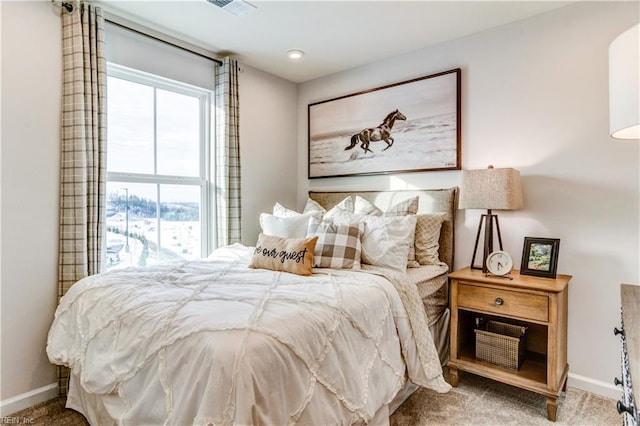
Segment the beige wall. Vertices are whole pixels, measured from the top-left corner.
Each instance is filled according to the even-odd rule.
[[[2,415],[55,394],[55,369],[48,361],[45,350],[47,332],[53,318],[57,289],[59,132],[61,71],[60,21],[49,1],[31,1],[13,2],[1,1],[2,102],[1,117],[1,227],[2,239],[0,264],[1,276],[1,365],[0,398]],[[241,88],[240,105],[244,243],[254,245],[259,227],[257,219],[260,212],[271,207],[275,198],[291,205],[295,204],[297,184],[295,173],[297,153],[295,148],[297,85],[250,67],[244,67],[239,77]],[[283,175],[282,170],[293,171]]]
[[[1,316],[0,320],[2,347],[0,368],[2,374],[0,398],[4,401],[8,398],[52,384],[55,380],[55,370],[48,361],[45,351],[46,337],[56,303],[57,286],[59,129],[61,78],[61,46],[59,21],[49,3],[23,2],[2,2],[1,43],[2,61],[1,195],[2,201]]]
[[[276,201],[292,207],[296,205],[296,193],[298,185],[296,170],[298,152],[295,147],[297,123],[296,119],[297,85],[254,68],[242,65],[239,79],[241,87],[240,104],[240,130],[243,216],[242,225],[243,244],[251,246],[255,245],[260,228],[258,219],[261,212],[271,212],[273,205]]]
[[[570,384],[616,397],[618,392],[611,383],[620,369],[619,340],[613,336],[612,328],[619,323],[619,283],[624,282],[639,283],[639,143],[635,141],[615,141],[608,136],[608,45],[619,34],[638,22],[640,4],[628,2],[585,2],[440,45],[354,69],[300,85],[298,110],[298,174],[301,180],[297,201],[301,208],[309,189],[371,189],[434,188],[460,185],[461,172],[455,171],[307,180],[307,104],[359,91],[459,67],[462,71],[462,164],[465,169],[484,168],[488,165],[518,168],[523,176],[525,207],[522,211],[500,213],[505,250],[511,253],[519,267],[524,235],[561,238],[558,272],[574,275],[570,288],[569,311],[569,344]],[[456,233],[456,267],[469,265],[480,211],[459,211]]]

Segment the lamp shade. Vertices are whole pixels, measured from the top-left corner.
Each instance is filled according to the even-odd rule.
[[[611,44],[609,48],[609,75],[610,133],[613,138],[620,139],[640,139],[640,93],[639,89],[640,75],[639,61],[640,47],[640,24],[635,26],[618,36]]]
[[[490,166],[486,169],[476,170],[464,170],[463,173],[459,206],[463,209],[511,210],[520,209],[524,207],[522,188],[519,170],[511,168],[501,168],[497,169]]]

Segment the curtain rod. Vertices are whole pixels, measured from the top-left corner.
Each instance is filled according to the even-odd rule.
[[[220,60],[180,45],[159,37],[153,35],[116,21],[105,16],[105,22],[135,33],[152,39],[185,51],[195,55],[212,61],[222,66],[222,61]],[[58,4],[69,13],[73,12],[74,8],[74,4],[64,1],[62,1]],[[57,2],[55,0],[51,0],[55,6]]]

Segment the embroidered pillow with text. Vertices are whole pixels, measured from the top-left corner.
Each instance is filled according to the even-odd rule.
[[[300,275],[311,275],[314,261],[314,251],[318,237],[316,236],[309,238],[285,238],[266,235],[261,233],[258,238],[254,252],[249,267],[258,269],[258,268],[292,273]]]

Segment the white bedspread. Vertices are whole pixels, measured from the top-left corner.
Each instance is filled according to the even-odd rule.
[[[141,269],[118,270],[86,278],[75,284],[61,301],[49,333],[47,353],[53,363],[69,366],[85,392],[105,396],[104,404],[109,408],[109,398],[117,397],[119,407],[108,410],[118,424],[348,424],[370,420],[381,406],[388,404],[404,383],[405,367],[414,382],[445,393],[450,388],[443,379],[435,348],[423,348],[431,339],[413,339],[418,324],[402,303],[414,296],[400,295],[390,281],[380,276],[361,272],[318,270],[310,277],[247,268],[252,249],[237,245],[218,250],[207,260]],[[415,307],[422,303],[416,293]]]

